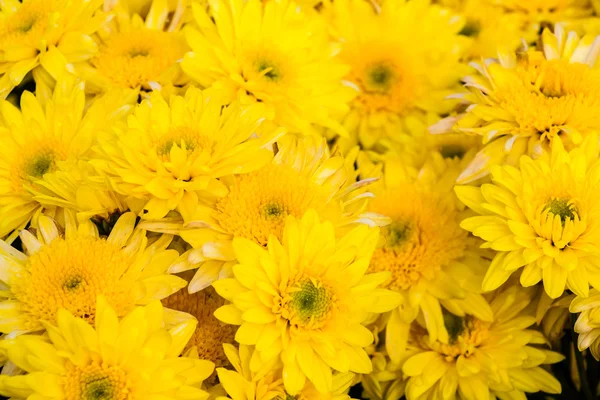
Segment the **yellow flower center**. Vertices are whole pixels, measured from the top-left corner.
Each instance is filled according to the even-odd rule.
[[[396,60],[391,59],[387,56],[379,57],[356,56],[353,60],[348,60],[353,64],[349,80],[358,85],[360,91],[354,102],[354,106],[367,112],[382,111],[400,114],[410,107],[416,96],[416,77]]]
[[[118,367],[102,365],[95,362],[82,367],[70,365],[67,369],[67,373],[63,379],[63,386],[66,400],[130,400],[134,398],[132,392],[131,383],[126,373]]]
[[[18,157],[12,167],[12,172],[11,177],[13,190],[17,192],[23,191],[23,185],[28,181],[42,178],[46,174],[54,171],[56,167],[56,162],[66,160],[67,154],[62,143],[55,141],[43,141],[45,142],[31,143]]]
[[[300,327],[306,329],[318,329],[323,327],[330,319],[336,307],[337,300],[331,289],[318,280],[305,277],[301,277],[289,285],[287,289],[281,297],[276,307],[275,312],[287,320],[292,327]]]
[[[332,211],[336,206],[332,203],[328,203],[328,197],[324,189],[312,182],[306,177],[301,175],[287,165],[269,165],[256,172],[235,177],[233,183],[229,189],[228,195],[218,200],[213,217],[217,220],[224,231],[234,236],[244,237],[261,245],[266,245],[271,234],[281,239],[284,223],[287,215],[292,215],[299,218],[310,208],[315,208],[319,214]]]
[[[600,110],[600,72],[592,69],[585,64],[569,63],[563,60],[535,60],[535,53],[513,71],[503,70],[496,64],[491,66],[492,75],[501,78],[493,80],[496,82],[495,94],[500,106],[514,116],[521,129],[513,134],[525,136],[541,135],[541,139],[552,139],[558,136],[566,126],[582,131],[592,129],[600,125],[591,115],[596,115]]]
[[[376,250],[371,261],[370,268],[371,272],[390,271],[392,275],[387,287],[396,290],[406,290],[422,279],[433,280],[440,269],[463,255],[467,233],[461,229],[456,219],[457,215],[451,198],[444,198],[434,193],[421,192],[413,188],[408,187],[401,190],[389,191],[377,197],[372,203],[372,211],[389,216],[393,222],[381,230],[385,240],[384,246]]]
[[[426,330],[419,326],[413,327],[412,334],[424,349],[430,349],[443,355],[447,362],[455,362],[460,355],[469,359],[476,351],[489,337],[489,332],[490,322],[481,321],[474,317],[469,315],[461,317],[445,312],[444,313],[444,323],[449,335],[449,343],[445,344],[438,341],[432,342],[429,339]]]
[[[31,329],[37,329],[40,320],[53,321],[59,308],[65,308],[76,316],[93,323],[95,316],[95,307],[97,295],[103,294],[119,315],[123,315],[134,307],[133,278],[124,275],[132,261],[124,251],[108,243],[104,239],[88,238],[63,239],[59,238],[46,245],[41,247],[39,251],[29,257],[24,268],[25,272],[9,283],[14,296],[22,305],[23,312]]]
[[[177,61],[182,58],[187,49],[184,41],[178,33],[144,29],[140,29],[135,31],[118,33],[110,37],[106,43],[101,47],[98,55],[91,62],[102,75],[109,79],[115,86],[129,88],[143,87],[148,88],[149,82],[158,81],[167,70],[175,66]]]
[[[56,1],[50,0],[31,0],[20,4],[17,11],[0,22],[0,49],[11,46],[23,46],[38,47],[48,26],[50,15],[58,9],[58,5]]]
[[[235,343],[235,336],[236,326],[225,324],[219,321],[214,315],[215,310],[224,305],[224,299],[219,296],[212,287],[208,288],[190,295],[185,288],[162,300],[163,306],[176,310],[189,313],[199,321],[196,330],[185,347],[184,352],[192,347],[196,348],[200,359],[204,359],[212,361],[217,367],[226,367],[230,365],[223,348],[223,343]]]
[[[155,143],[156,151],[157,155],[166,160],[168,159],[172,148],[176,146],[188,152],[188,156],[199,155],[204,152],[211,154],[214,143],[211,138],[189,127],[177,127],[172,129],[168,134],[158,139]]]

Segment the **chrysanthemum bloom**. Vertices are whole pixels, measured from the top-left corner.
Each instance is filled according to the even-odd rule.
[[[480,215],[464,220],[461,226],[487,242],[485,246],[497,252],[483,282],[483,290],[494,290],[504,283],[512,273],[524,266],[519,280],[523,286],[532,286],[543,280],[545,291],[552,298],[557,298],[568,288],[580,296],[587,297],[590,285],[600,288],[600,275],[596,267],[600,261],[600,226],[595,222],[599,209],[597,199],[600,192],[600,178],[596,172],[599,166],[597,138],[594,134],[588,138],[581,147],[568,152],[563,149],[560,140],[554,143],[551,154],[535,160],[525,156],[521,158],[520,169],[510,166],[497,166],[492,169],[492,184],[483,184],[481,188],[465,186],[456,187],[456,192],[462,202]]]
[[[79,62],[90,58],[98,51],[97,47],[90,36],[107,20],[107,16],[99,10],[102,0],[77,0],[73,1],[53,0],[28,0],[24,1],[8,0],[0,4],[0,99],[4,99],[14,87],[21,83],[27,74],[33,70],[34,79],[43,79],[44,74],[57,78],[65,68],[65,62]]]
[[[458,183],[467,183],[487,175],[494,164],[516,164],[523,153],[536,157],[556,141],[561,141],[568,148],[581,144],[586,135],[600,128],[600,121],[594,117],[600,110],[600,69],[594,67],[600,46],[600,40],[588,35],[580,39],[572,32],[567,35],[561,26],[557,26],[554,34],[546,29],[542,35],[543,49],[532,50],[522,53],[499,53],[499,60],[476,66],[481,75],[464,78],[466,87],[470,89],[470,93],[460,95],[469,105],[465,114],[446,119],[443,123],[459,131],[480,136],[485,146],[458,179]]]
[[[434,398],[476,400],[495,398],[506,399],[524,399],[526,393],[542,391],[555,394],[561,392],[560,382],[544,369],[544,365],[561,361],[565,357],[537,345],[547,342],[538,330],[529,329],[535,322],[535,318],[528,308],[535,293],[534,289],[524,289],[517,285],[490,295],[488,299],[494,314],[493,321],[485,322],[471,316],[461,317],[445,313],[445,323],[450,336],[447,344],[432,339],[425,328],[415,323],[412,328],[407,350],[408,354],[403,363],[402,370],[407,380],[405,396],[409,400],[422,400]]]
[[[45,208],[56,207],[56,209],[67,209],[75,212],[78,221],[85,221],[89,219],[96,223],[105,224],[119,216],[130,209],[126,197],[116,192],[110,184],[108,177],[102,171],[95,167],[87,160],[74,160],[58,164],[53,172],[45,175],[43,181],[37,181],[37,185],[28,187],[33,199],[38,202]],[[36,224],[34,219],[31,224]]]
[[[65,308],[76,316],[92,322],[96,319],[96,296],[103,295],[119,316],[125,315],[137,305],[144,305],[155,299],[163,299],[186,285],[185,280],[167,273],[168,266],[177,258],[177,250],[165,250],[171,241],[171,236],[163,235],[150,244],[143,230],[134,229],[136,216],[132,212],[121,215],[108,237],[100,237],[93,223],[89,221],[77,225],[72,218],[67,218],[64,236],[59,235],[59,227],[47,217],[41,216],[38,222],[37,237],[28,231],[21,231],[20,235],[25,254],[2,242],[0,278],[7,285],[0,306],[0,332],[13,335],[44,330],[43,321],[55,321],[59,309]]]
[[[325,393],[318,392],[311,383],[307,382],[304,388],[296,396],[288,396],[284,387],[282,375],[282,363],[277,359],[266,362],[260,359],[260,355],[252,346],[240,345],[239,350],[231,345],[225,345],[225,352],[235,370],[217,368],[220,383],[231,400],[273,400],[278,399],[313,400],[351,400],[347,393],[349,388],[355,381],[355,373],[337,373],[333,375],[333,383],[331,392]],[[225,400],[225,397],[218,397],[217,400]]]
[[[580,313],[573,328],[579,335],[577,343],[579,351],[583,351],[589,349],[596,360],[600,360],[600,317],[598,311],[598,302],[600,299],[600,291],[593,289],[589,292],[589,297],[583,297],[579,296],[574,299],[569,308],[570,313]]]
[[[127,111],[125,96],[117,101],[113,96],[96,99],[91,107],[86,108],[83,84],[77,82],[72,78],[65,77],[58,82],[51,98],[39,94],[35,96],[29,92],[23,92],[20,110],[5,100],[0,100],[0,196],[0,239],[17,229],[23,229],[35,214],[43,208],[42,199],[36,200],[33,196],[49,194],[50,189],[45,186],[44,180],[57,170],[60,163],[67,161],[75,161],[85,157],[94,141],[98,131],[124,116]],[[59,186],[55,190],[62,191]]]
[[[143,400],[158,399],[183,400],[191,399],[206,400],[209,394],[201,389],[202,381],[212,373],[214,366],[210,361],[193,359],[179,356],[195,327],[195,321],[191,320],[167,331],[163,326],[163,308],[157,300],[144,307],[137,307],[120,321],[118,312],[101,295],[96,302],[97,317],[94,326],[62,309],[58,311],[56,323],[44,323],[49,336],[25,335],[1,343],[10,360],[25,371],[25,375],[9,377],[5,375],[0,376],[0,393],[13,399],[44,399],[67,400],[79,399],[92,400]]]
[[[274,236],[270,237],[267,249],[245,238],[236,238],[233,243],[235,254],[240,263],[233,267],[234,278],[225,279],[212,283],[217,292],[232,303],[217,310],[214,314],[222,321],[240,326],[235,337],[240,344],[255,345],[262,359],[269,361],[277,358],[282,361],[284,386],[288,394],[295,395],[304,387],[307,377],[320,393],[332,391],[332,370],[343,372],[370,373],[373,367],[363,348],[373,341],[373,334],[361,324],[370,313],[379,313],[391,310],[399,304],[399,296],[390,291],[376,288],[390,276],[385,272],[365,275],[368,263],[379,237],[379,229],[360,224],[340,239],[336,239],[333,223],[320,221],[316,211],[310,209],[300,221],[290,215],[286,220],[282,243]]]
[[[162,300],[162,304],[167,308],[190,314],[198,320],[196,329],[184,349],[184,354],[213,362],[216,367],[228,367],[229,363],[223,349],[223,344],[230,343],[234,343],[236,327],[221,322],[213,315],[215,311],[225,303],[224,299],[215,292],[213,288],[207,288],[207,289],[190,295],[186,290],[180,290],[166,298]]]
[[[343,126],[365,147],[370,148],[390,140],[400,140],[403,135],[409,134],[421,136],[425,133],[427,125],[433,123],[437,114],[447,112],[454,104],[450,101],[444,101],[445,97],[457,90],[457,81],[468,71],[460,61],[466,39],[458,35],[463,23],[461,19],[438,5],[431,5],[429,0],[393,1],[385,2],[378,14],[369,2],[361,0],[333,1],[332,18],[336,36],[343,44],[341,58],[353,68],[346,78],[359,88],[359,95],[351,102],[351,111],[344,117]]]
[[[530,43],[536,40],[539,29],[539,24],[530,24],[527,15],[507,9],[494,0],[440,0],[440,4],[451,8],[462,15],[466,21],[464,26],[460,33],[472,39],[468,52],[468,58],[475,59],[482,57],[495,57],[499,48],[508,49],[512,51],[517,50],[522,44],[522,39]]]
[[[154,0],[144,18],[135,12],[140,8],[123,6],[118,1],[111,13],[114,17],[110,23],[103,26],[94,37],[98,47],[98,54],[88,61],[74,64],[75,72],[86,81],[86,90],[93,92],[105,91],[110,88],[149,89],[160,89],[165,86],[181,85],[188,81],[181,70],[180,61],[189,49],[180,30],[184,8],[184,2],[178,2],[178,7],[174,12],[170,12],[167,1]]]
[[[188,225],[196,228],[181,231],[181,235],[194,249],[185,253],[177,264],[172,267],[171,273],[197,268],[196,276],[190,281],[189,292],[195,292],[208,286],[216,279],[231,276],[231,267],[236,263],[232,243],[233,237],[243,237],[263,246],[267,245],[269,237],[273,235],[281,240],[285,220],[288,214],[300,219],[308,209],[315,209],[321,218],[331,221],[336,228],[342,229],[352,224],[363,223],[370,225],[380,225],[388,222],[384,217],[366,212],[365,207],[372,196],[367,192],[358,190],[372,180],[355,181],[355,171],[347,166],[347,158],[331,154],[324,139],[310,136],[297,139],[290,135],[277,141],[278,152],[272,162],[253,173],[232,177],[223,181],[227,188],[225,194],[214,199],[212,203],[200,204],[192,221]]]
[[[386,330],[386,348],[393,360],[397,362],[405,348],[411,322],[421,314],[433,339],[448,343],[449,337],[443,322],[442,306],[460,316],[470,314],[484,320],[490,320],[492,316],[489,307],[481,295],[481,282],[489,263],[485,250],[479,249],[480,241],[470,236],[458,225],[463,218],[462,208],[451,189],[457,172],[438,173],[429,163],[419,170],[406,165],[397,158],[387,158],[385,166],[383,180],[374,185],[373,192],[376,196],[369,206],[369,210],[391,217],[391,224],[382,229],[382,243],[375,251],[370,263],[369,271],[387,271],[392,273],[384,286],[401,294],[403,300],[399,307],[392,312]]]
[[[293,131],[308,133],[313,131],[311,124],[317,124],[342,132],[331,114],[347,111],[346,103],[356,94],[354,90],[342,84],[342,78],[349,69],[334,58],[336,52],[328,37],[327,28],[321,19],[305,14],[294,2],[287,0],[271,0],[264,4],[259,0],[223,0],[209,2],[211,16],[197,4],[193,4],[194,15],[198,29],[190,28],[187,32],[188,43],[192,49],[182,62],[183,70],[194,80],[206,87],[213,85],[220,90],[230,99],[239,98],[242,103],[262,102],[274,113],[275,121]]]
[[[224,108],[221,101],[213,96],[214,92],[190,88],[184,96],[172,96],[168,104],[159,92],[154,92],[138,106],[128,120],[128,126],[124,132],[115,130],[100,140],[100,151],[105,160],[96,160],[112,178],[116,189],[124,195],[142,202],[141,216],[145,219],[163,218],[170,210],[177,210],[187,223],[195,212],[201,192],[223,193],[227,188],[216,179],[227,175],[246,173],[257,169],[269,162],[272,157],[272,150],[264,148],[283,134],[283,129],[262,129],[263,113],[259,104],[243,108],[237,103]]]

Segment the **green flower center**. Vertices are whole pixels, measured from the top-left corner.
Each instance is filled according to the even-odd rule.
[[[409,238],[412,231],[411,224],[405,222],[393,221],[387,228],[388,232],[387,236],[388,242],[388,247],[396,247],[401,245],[406,242]]]
[[[331,294],[327,288],[321,285],[317,285],[311,280],[304,280],[291,295],[290,309],[295,313],[295,315],[302,323],[307,324],[311,322],[321,322],[326,319],[331,309],[332,303],[332,298]]]
[[[114,396],[114,386],[109,378],[106,377],[91,381],[87,383],[83,392],[83,400],[112,400]]]
[[[274,202],[272,202],[265,204],[262,208],[262,215],[266,218],[279,218],[283,216],[287,215],[286,209],[285,208],[282,204]]]
[[[55,163],[55,158],[54,153],[50,152],[45,152],[36,156],[26,164],[25,170],[26,174],[32,177],[39,178],[43,177],[43,175],[51,171]]]
[[[568,220],[573,220],[577,213],[577,209],[571,200],[563,198],[554,198],[547,202],[545,208],[549,213],[560,216],[561,220],[563,224]]]
[[[443,158],[450,159],[457,158],[462,159],[464,156],[466,152],[465,148],[459,145],[454,144],[450,144],[448,145],[444,145],[439,148],[439,151]]]
[[[383,63],[381,64],[377,64],[368,70],[367,75],[367,83],[368,91],[384,92],[388,92],[393,82],[395,75],[392,67],[389,65]]]
[[[256,67],[257,71],[270,81],[279,81],[282,77],[280,69],[273,63],[266,60],[261,60],[256,63]]]

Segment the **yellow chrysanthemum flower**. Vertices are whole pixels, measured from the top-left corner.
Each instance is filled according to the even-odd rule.
[[[507,399],[518,399],[525,398],[524,394],[541,391],[548,393],[561,393],[560,382],[544,369],[544,365],[561,361],[565,357],[538,345],[548,342],[540,332],[529,328],[536,322],[532,311],[528,309],[535,294],[534,289],[524,289],[517,285],[487,296],[494,316],[493,321],[486,322],[471,316],[461,317],[450,314],[445,314],[445,323],[450,336],[447,344],[431,338],[426,329],[418,324],[412,325],[407,354],[400,367],[407,381],[405,391],[406,400],[422,400],[434,398],[456,398],[466,400],[478,400],[494,398]]]
[[[523,39],[528,43],[535,41],[539,28],[539,24],[527,24],[528,17],[524,14],[508,10],[493,0],[440,0],[439,3],[460,13],[466,20],[465,25],[460,33],[471,38],[472,42],[469,47],[468,58],[476,59],[480,57],[495,57],[499,48],[515,51],[521,46]]]
[[[370,313],[379,313],[391,310],[399,304],[399,298],[395,293],[376,287],[387,279],[389,274],[385,272],[365,275],[369,260],[379,237],[379,229],[360,225],[337,240],[332,222],[320,222],[316,211],[310,209],[300,221],[291,216],[286,219],[282,243],[274,236],[270,237],[267,249],[245,238],[235,238],[233,244],[235,254],[240,263],[233,267],[234,278],[225,279],[212,283],[217,292],[232,303],[217,310],[214,314],[222,321],[240,326],[235,339],[241,344],[254,345],[264,360],[280,359],[283,364],[283,380],[286,391],[293,396],[300,392],[308,378],[319,392],[331,392],[333,385],[331,369],[342,372],[370,373],[373,367],[363,348],[373,341],[373,334],[361,324]]]
[[[484,0],[490,3],[499,6],[508,12],[520,13],[526,15],[529,23],[537,23],[538,30],[540,24],[547,23],[552,23],[565,22],[575,18],[579,18],[590,15],[593,11],[588,0],[530,0],[526,1],[510,0]]]
[[[458,183],[467,183],[487,175],[492,164],[517,164],[519,155],[528,154],[536,157],[558,140],[568,147],[580,144],[585,136],[599,129],[600,124],[593,116],[600,112],[600,69],[594,67],[600,46],[600,40],[588,35],[580,39],[573,33],[567,35],[561,26],[557,26],[554,34],[547,30],[542,34],[543,52],[532,50],[522,53],[500,54],[500,61],[477,66],[481,75],[465,77],[465,84],[472,92],[462,96],[470,105],[464,115],[446,118],[445,123],[462,132],[481,136],[485,146],[458,179]]]
[[[189,320],[185,323],[168,330],[163,327],[163,309],[158,301],[134,309],[120,321],[118,311],[112,308],[106,299],[99,297],[95,306],[98,316],[95,322],[95,328],[86,321],[74,316],[64,309],[58,311],[56,324],[46,323],[48,337],[37,335],[26,335],[1,342],[9,359],[26,372],[26,375],[9,377],[5,375],[0,376],[0,393],[14,399],[52,398],[58,400],[88,399],[141,400],[157,399],[184,400],[190,399],[207,400],[209,395],[201,389],[202,381],[212,373],[214,366],[210,361],[193,359],[179,356],[195,327],[195,321]]]
[[[182,256],[179,262],[170,269],[172,273],[195,268],[199,268],[189,286],[190,293],[201,290],[217,279],[231,276],[231,267],[236,263],[232,245],[233,237],[244,237],[264,247],[272,234],[281,240],[285,220],[288,214],[300,219],[308,209],[315,209],[321,218],[330,221],[339,229],[358,223],[381,225],[387,222],[385,217],[366,212],[366,207],[371,195],[358,189],[368,184],[371,180],[356,182],[354,170],[345,165],[350,158],[331,154],[324,139],[311,136],[296,138],[290,135],[277,141],[278,153],[270,164],[252,173],[223,179],[227,189],[225,193],[208,204],[200,204],[193,219],[180,234],[194,248]]]
[[[459,61],[464,49],[465,38],[458,35],[462,27],[461,19],[437,5],[431,5],[429,0],[406,1],[402,0],[385,2],[378,14],[369,2],[361,0],[333,1],[331,17],[336,36],[343,44],[341,56],[352,68],[347,78],[359,89],[359,94],[351,104],[351,111],[344,117],[343,126],[365,147],[370,148],[390,140],[399,140],[407,133],[420,136],[425,133],[427,124],[432,123],[431,118],[439,113],[447,112],[453,105],[451,101],[442,100],[456,90],[459,79],[468,71]]]
[[[487,242],[486,246],[497,252],[483,283],[484,290],[492,290],[503,284],[512,273],[524,266],[520,279],[522,286],[533,286],[542,280],[547,294],[552,298],[557,298],[568,288],[580,296],[587,297],[590,285],[600,287],[600,275],[596,267],[600,261],[599,256],[600,227],[594,219],[600,210],[597,201],[600,190],[600,178],[596,172],[599,166],[597,137],[593,134],[579,147],[567,153],[559,140],[554,143],[551,154],[536,160],[526,156],[521,158],[520,169],[510,166],[497,166],[492,169],[492,184],[483,184],[480,188],[464,186],[456,187],[456,192],[465,205],[481,215],[467,219],[460,225]]]
[[[462,317],[466,313],[484,320],[492,319],[491,310],[481,295],[481,281],[489,263],[486,253],[478,248],[480,243],[477,239],[471,237],[458,225],[465,216],[451,188],[458,171],[450,169],[441,174],[429,163],[419,170],[406,165],[394,156],[386,160],[383,181],[374,185],[373,192],[376,196],[369,206],[371,211],[391,217],[391,224],[382,229],[382,243],[375,251],[370,263],[369,271],[387,271],[392,274],[384,286],[401,294],[403,300],[399,307],[390,316],[386,331],[386,348],[393,360],[397,362],[404,351],[410,325],[421,314],[433,339],[448,343],[449,337],[444,325],[442,307]]]
[[[116,130],[101,140],[100,150],[105,160],[97,160],[104,170],[113,177],[113,183],[119,193],[144,203],[140,215],[145,219],[163,218],[170,210],[177,210],[187,223],[195,213],[201,192],[222,193],[227,189],[216,179],[227,175],[251,172],[268,163],[272,156],[271,150],[264,148],[283,134],[283,130],[269,127],[263,124],[264,115],[259,104],[242,108],[237,102],[225,108],[213,92],[190,88],[184,96],[172,96],[168,104],[159,93],[154,92],[138,106],[128,120],[128,126],[123,132]]]
[[[190,28],[187,33],[188,42],[193,51],[186,55],[181,67],[196,81],[206,87],[213,85],[232,100],[237,97],[244,103],[253,102],[263,102],[272,111],[276,122],[292,131],[306,133],[313,132],[312,124],[322,125],[341,132],[339,125],[332,118],[332,114],[347,111],[346,103],[354,96],[354,90],[342,84],[342,78],[348,71],[347,66],[339,63],[334,57],[336,52],[328,38],[327,28],[321,19],[305,13],[294,3],[288,0],[270,0],[263,5],[260,0],[225,0],[221,1],[209,1],[211,18],[198,4],[192,4],[198,29]]]
[[[162,305],[171,309],[190,314],[198,320],[198,324],[194,332],[183,351],[184,355],[192,356],[192,357],[210,361],[214,363],[216,367],[227,367],[230,365],[223,349],[223,344],[234,343],[236,327],[221,322],[213,315],[216,310],[225,304],[224,299],[217,294],[212,287],[207,289],[190,295],[186,290],[180,290],[166,298],[162,300]]]
[[[165,234],[150,244],[144,231],[134,228],[136,216],[132,213],[126,213],[119,218],[108,237],[100,237],[94,224],[90,220],[78,225],[72,218],[67,218],[64,237],[59,234],[59,227],[47,217],[41,216],[38,221],[37,237],[28,231],[21,231],[20,236],[25,254],[0,241],[2,266],[0,279],[6,286],[0,308],[0,332],[13,335],[44,330],[43,321],[55,321],[59,309],[64,308],[81,318],[93,322],[96,318],[96,296],[103,295],[120,316],[127,314],[137,305],[144,305],[155,299],[163,299],[186,285],[185,280],[167,273],[168,266],[177,258],[177,250],[165,250],[173,238]]]
[[[52,180],[60,164],[67,161],[74,162],[87,156],[99,130],[124,117],[128,109],[125,102],[129,100],[125,97],[118,101],[112,96],[95,100],[91,107],[86,108],[83,84],[66,77],[58,82],[51,98],[39,94],[35,96],[29,92],[23,92],[19,109],[6,101],[0,101],[0,139],[2,143],[0,147],[0,239],[17,229],[23,229],[35,214],[44,208],[53,208],[55,204],[45,203],[43,196],[52,196],[55,191],[61,192],[62,187],[48,187],[46,180]]]
[[[74,64],[75,72],[86,81],[86,90],[93,92],[101,92],[113,88],[146,89],[160,89],[165,86],[182,86],[187,80],[181,70],[180,61],[189,49],[180,30],[184,8],[184,2],[179,2],[177,9],[171,12],[167,1],[153,0],[144,18],[135,12],[143,10],[143,7],[128,7],[118,2],[112,13],[114,17],[111,22],[100,29],[95,37],[98,48],[98,54],[88,61]]]
[[[600,360],[600,321],[598,311],[598,301],[600,298],[600,292],[595,289],[591,289],[588,297],[577,296],[572,302],[568,310],[572,313],[580,313],[573,328],[579,335],[577,343],[579,351],[583,351],[588,349],[596,360]]]
[[[99,10],[102,0],[77,0],[73,1],[53,0],[27,0],[22,2],[15,0],[4,0],[0,5],[0,99],[6,98],[13,88],[21,83],[28,73],[33,70],[33,75],[37,80],[48,74],[56,79],[64,71],[64,62],[79,62],[90,58],[98,51],[97,47],[90,37],[107,20],[107,16]]]
[[[333,375],[333,383],[331,392],[325,393],[318,392],[311,383],[307,382],[304,388],[296,396],[289,396],[285,390],[282,375],[282,363],[278,360],[273,360],[266,362],[260,359],[260,354],[252,346],[240,345],[239,350],[231,345],[225,345],[225,352],[235,370],[230,370],[223,368],[217,368],[220,383],[229,397],[217,397],[217,400],[231,399],[236,400],[277,400],[281,399],[308,400],[351,400],[347,393],[350,387],[355,381],[355,373],[337,373]]]

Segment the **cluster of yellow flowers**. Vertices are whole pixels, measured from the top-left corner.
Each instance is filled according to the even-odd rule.
[[[600,0],[0,0],[0,391],[0,395],[19,400],[341,400],[353,398],[380,400],[523,400],[535,392],[591,400],[598,394],[600,345],[600,38]]]

